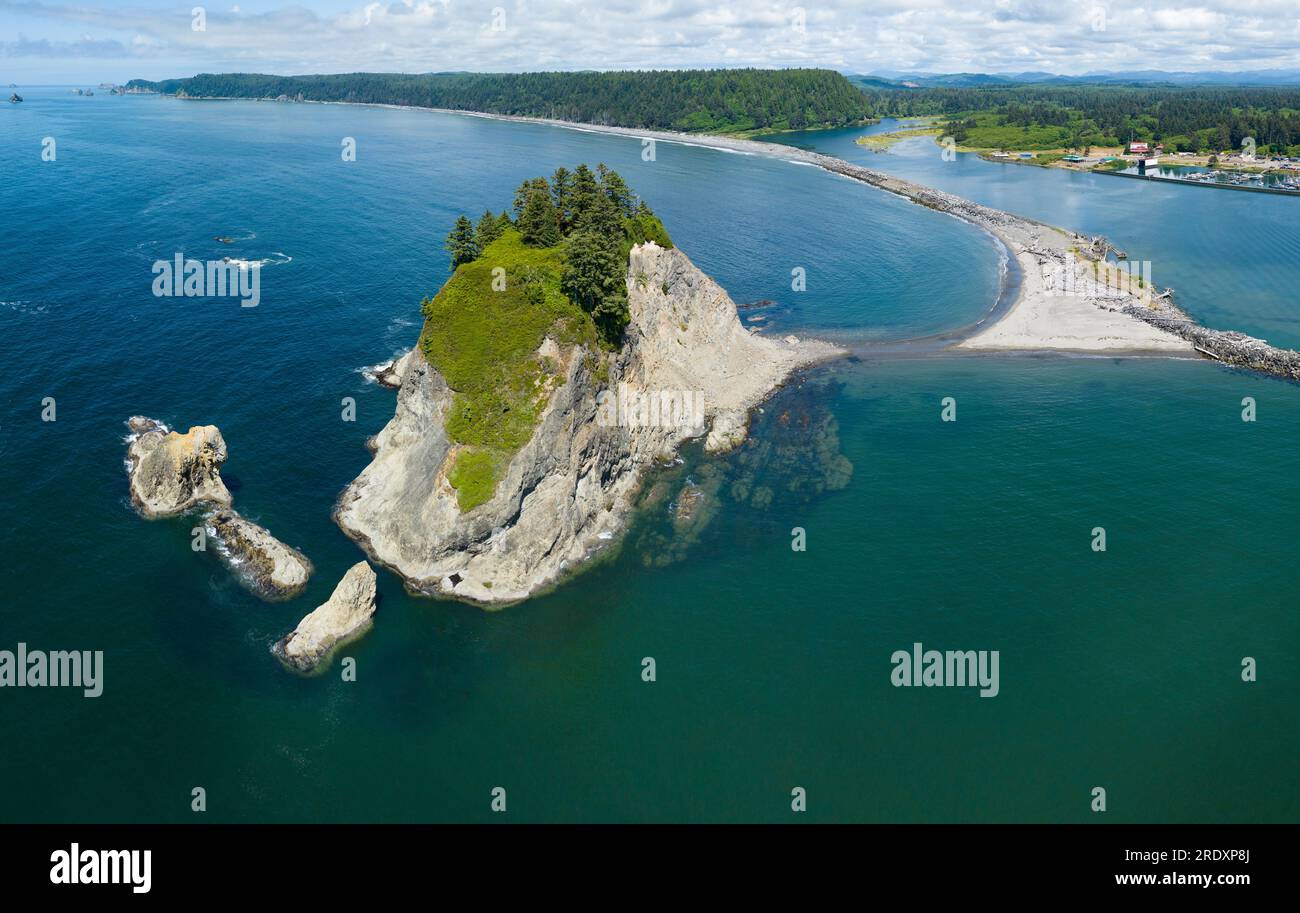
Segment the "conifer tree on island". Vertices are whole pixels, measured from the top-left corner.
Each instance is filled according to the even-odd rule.
[[[488,209],[480,219],[475,230],[475,239],[480,253],[490,244],[502,235],[506,226]]]
[[[629,319],[626,284],[629,252],[633,246],[650,240],[669,249],[673,244],[659,219],[645,202],[639,200],[619,174],[602,164],[594,170],[583,163],[572,171],[559,167],[549,180],[541,176],[524,181],[514,193],[515,221],[504,211],[498,216],[487,210],[474,225],[467,216],[459,216],[446,242],[454,268],[479,259],[487,248],[509,234],[515,244],[560,254],[551,276],[553,287],[590,316],[592,324],[607,345],[618,346]],[[544,273],[531,266],[520,269],[511,266],[510,246],[499,252],[505,269],[521,281],[520,288],[534,306],[542,307],[546,300]]]
[[[448,235],[444,244],[445,249],[451,254],[451,268],[453,272],[460,264],[471,262],[476,259],[481,251],[475,233],[474,226],[466,216],[462,215],[457,220],[452,231]]]

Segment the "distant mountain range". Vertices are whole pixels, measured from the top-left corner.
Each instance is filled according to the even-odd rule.
[[[1273,70],[1226,72],[1195,72],[1144,70],[1127,72],[1106,72],[1069,76],[1033,71],[1008,74],[964,73],[942,74],[919,74],[894,71],[849,75],[850,80],[869,88],[976,87],[1031,83],[1069,85],[1091,84],[1136,85],[1170,85],[1191,86],[1195,85],[1290,86],[1300,85],[1300,70]]]

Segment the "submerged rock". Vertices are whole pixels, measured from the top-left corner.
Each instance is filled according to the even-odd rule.
[[[359,636],[370,627],[376,600],[376,575],[367,562],[363,561],[350,568],[335,589],[329,600],[304,617],[296,629],[272,646],[272,652],[290,667],[303,672],[313,671],[328,658],[334,648],[342,642]]]
[[[163,423],[136,415],[126,422],[130,431],[127,465],[132,500],[144,516],[151,518],[174,516],[201,504],[229,506],[232,498],[220,475],[220,467],[227,459],[227,448],[219,429],[212,425],[191,427],[185,435],[171,431]]]
[[[264,528],[242,517],[235,510],[223,510],[213,514],[207,521],[211,534],[218,542],[220,555],[240,580],[257,595],[271,601],[287,600],[296,596],[304,589],[313,570],[311,562],[299,551],[281,542]]]

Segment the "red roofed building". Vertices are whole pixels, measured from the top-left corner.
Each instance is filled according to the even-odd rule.
[[[1147,154],[1151,151],[1147,142],[1135,142],[1130,142],[1129,152],[1133,154]]]

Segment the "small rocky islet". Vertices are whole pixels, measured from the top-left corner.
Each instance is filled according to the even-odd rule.
[[[163,422],[137,415],[127,421],[129,436],[127,467],[132,500],[142,516],[153,519],[176,516],[201,507],[212,511],[204,517],[205,530],[216,541],[218,554],[241,582],[258,596],[269,601],[284,601],[302,593],[313,570],[312,564],[301,552],[284,544],[264,528],[241,516],[232,506],[233,499],[219,472],[229,453],[221,432],[215,425],[193,426],[184,435],[169,429]]]
[[[343,577],[328,600],[303,618],[294,630],[273,645],[272,651],[286,666],[303,673],[317,672],[338,646],[355,639],[369,630],[376,607],[377,575],[365,560],[354,565]]]
[[[223,435],[215,425],[193,426],[184,434],[172,431],[164,422],[136,415],[126,422],[129,432],[126,464],[132,501],[141,515],[151,520],[176,516],[205,507],[204,529],[217,545],[216,552],[245,587],[264,600],[279,602],[301,595],[315,569],[309,559],[233,509],[232,497],[219,472],[229,454]],[[296,630],[276,644],[272,651],[297,671],[310,671],[329,656],[333,645],[362,633],[374,611],[375,574],[364,561],[350,570],[329,601],[304,618]]]

